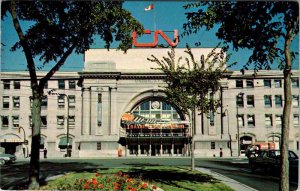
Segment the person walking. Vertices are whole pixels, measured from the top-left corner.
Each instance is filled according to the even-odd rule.
[[[22,144],[22,147],[24,158],[26,158],[26,148],[25,144]]]
[[[44,158],[47,158],[47,150],[48,149],[44,148]]]

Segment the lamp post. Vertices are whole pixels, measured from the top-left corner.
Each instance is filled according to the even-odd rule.
[[[227,125],[228,131],[229,141],[230,155],[232,158],[232,142],[229,126],[229,113],[227,109],[225,109],[223,114],[223,118],[225,116],[227,116]],[[227,111],[227,115],[226,113]]]
[[[24,128],[21,126],[19,126],[18,131],[20,134],[20,129],[24,130],[23,131],[24,139],[24,145],[26,141],[26,136]]]
[[[236,116],[237,122],[237,145],[238,145],[237,149],[238,153],[238,157],[240,157],[240,140],[239,129],[239,125],[238,114],[239,116],[238,110],[238,106],[239,108],[238,101],[236,105],[237,112]],[[237,98],[242,98],[242,107],[244,104],[243,96],[244,94],[245,93],[241,92],[237,95]]]
[[[66,132],[67,140],[67,146],[66,153],[67,151],[66,155],[67,157],[71,157],[71,153],[69,151],[69,109],[70,107],[69,102],[70,104],[68,95],[59,93],[53,93],[54,90],[51,90],[47,92],[49,93],[47,94],[51,95],[55,95],[64,96],[67,100],[68,104],[67,102],[67,134]]]

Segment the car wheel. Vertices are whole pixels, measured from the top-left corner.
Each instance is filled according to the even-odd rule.
[[[0,159],[0,165],[4,165],[5,164],[5,160],[4,159]]]

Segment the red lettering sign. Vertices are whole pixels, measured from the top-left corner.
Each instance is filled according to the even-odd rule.
[[[156,47],[158,43],[158,34],[162,36],[161,37],[165,39],[168,44],[173,47],[176,47],[178,43],[178,30],[174,30],[174,41],[170,40],[164,33],[162,30],[156,30],[154,33],[154,42],[152,43],[138,43],[137,40],[137,33],[135,30],[132,35],[133,39],[133,43],[135,47]],[[144,34],[151,34],[151,31],[149,30],[144,30]]]

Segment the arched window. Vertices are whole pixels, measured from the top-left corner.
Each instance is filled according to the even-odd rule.
[[[46,138],[42,137],[41,136],[40,145],[39,149],[44,149],[45,145],[45,139]]]
[[[58,147],[61,149],[66,149],[67,147],[67,137],[64,137],[60,138],[60,139]],[[72,148],[72,138],[70,137],[68,138],[69,148]]]
[[[134,108],[131,112],[134,114],[139,115],[143,117],[152,119],[168,121],[174,121],[181,120],[182,118],[178,111],[169,103],[162,100],[156,99],[149,99],[147,100],[142,102],[136,106]]]
[[[275,144],[275,149],[280,149],[280,137],[275,135],[270,136],[268,138],[268,142],[274,142]]]

